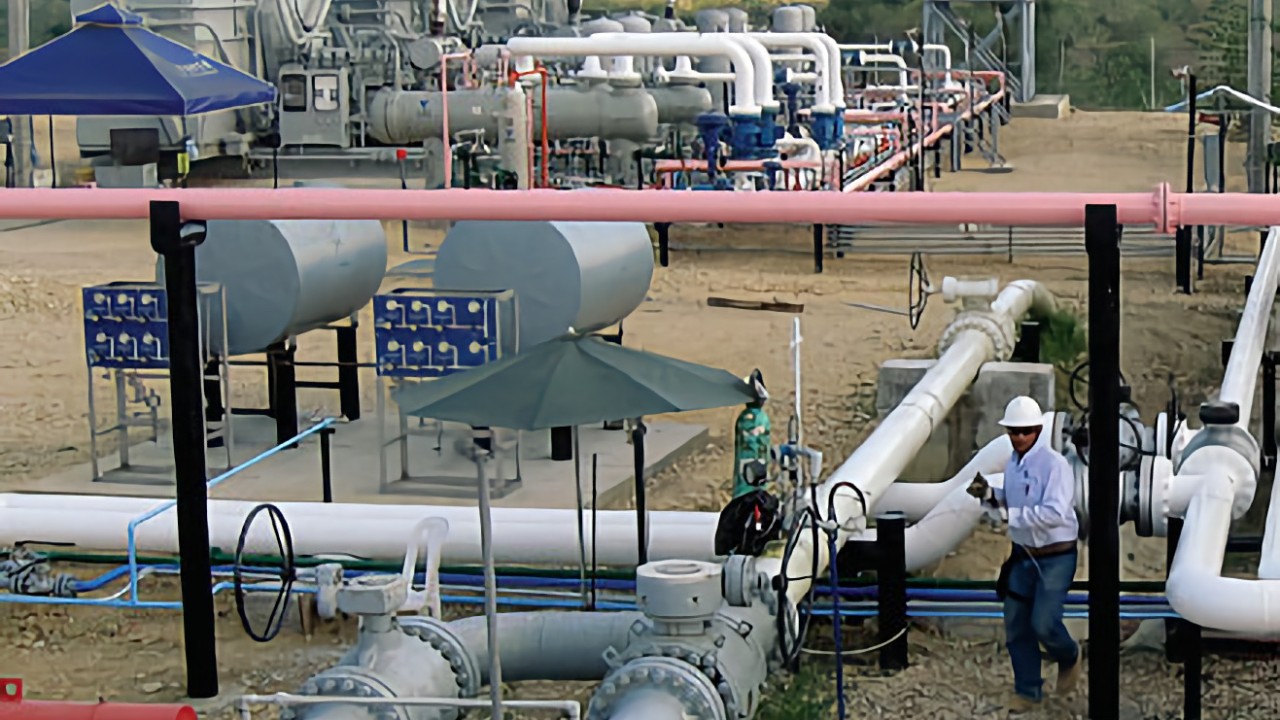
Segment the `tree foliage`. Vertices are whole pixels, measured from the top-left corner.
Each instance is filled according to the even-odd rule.
[[[1246,88],[1248,0],[1042,0],[1036,3],[1037,89],[1042,93],[1070,93],[1074,104],[1088,108],[1154,108],[1177,101],[1183,91],[1169,70],[1189,64],[1200,77],[1202,88],[1224,83],[1242,90]],[[843,43],[899,38],[922,23],[923,0],[818,0],[820,23]],[[70,0],[30,0],[32,47],[71,29]],[[690,16],[701,8],[735,5],[751,12],[754,21],[763,25],[771,9],[787,0],[677,0],[679,13]],[[956,13],[972,23],[980,38],[997,27],[992,9],[999,3],[955,1]],[[585,0],[587,13],[640,8],[660,15],[665,0]],[[1016,26],[1007,26],[994,51],[1017,63]],[[8,43],[7,3],[0,2],[0,43]],[[948,38],[957,59],[963,57],[963,40]],[[1150,97],[1154,80],[1155,98]],[[1272,74],[1280,82],[1280,71]]]

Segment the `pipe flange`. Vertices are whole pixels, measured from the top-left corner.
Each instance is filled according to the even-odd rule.
[[[724,598],[731,606],[742,607],[749,606],[752,600],[753,590],[757,582],[756,562],[754,557],[746,555],[736,555],[729,558],[724,565],[723,584]]]
[[[1003,361],[1012,356],[1012,351],[1016,344],[1016,337],[1013,323],[1003,320],[992,313],[976,311],[966,311],[960,313],[956,318],[944,331],[939,342],[939,354],[945,353],[959,336],[966,331],[976,331],[985,334],[991,342],[997,359]]]
[[[299,692],[300,695],[315,697],[373,698],[396,698],[396,693],[375,672],[356,666],[338,666],[322,671],[305,682]],[[370,711],[376,720],[411,720],[407,708],[390,705],[369,706]],[[292,720],[297,717],[296,708],[285,706],[281,712],[281,720]]]
[[[411,616],[399,618],[399,623],[405,633],[429,643],[450,665],[460,690],[460,697],[475,697],[481,689],[481,673],[473,655],[468,651],[460,638],[446,623],[424,616]]]
[[[715,683],[694,666],[681,660],[665,657],[642,657],[630,662],[607,675],[591,699],[588,711],[588,720],[606,720],[626,697],[638,691],[661,692],[680,702],[687,716],[707,720],[729,720]]]

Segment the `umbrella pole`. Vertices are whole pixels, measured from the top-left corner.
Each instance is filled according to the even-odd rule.
[[[645,481],[645,457],[644,438],[646,429],[642,418],[637,418],[632,433],[634,464],[636,516],[638,544],[638,565],[643,565],[648,563],[647,530],[647,515]]]
[[[492,541],[490,490],[486,465],[489,459],[488,452],[476,447],[477,476],[479,485],[479,508],[485,594],[485,608],[489,661],[489,682],[492,705],[491,720],[502,720],[502,680],[499,650],[496,573]]]
[[[584,604],[590,605],[590,595],[587,589],[587,558],[583,493],[581,471],[580,443],[579,428],[575,425],[573,429],[573,454],[579,547],[580,553],[580,589],[583,595]]]

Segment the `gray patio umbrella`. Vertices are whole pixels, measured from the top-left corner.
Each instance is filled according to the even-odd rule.
[[[482,428],[501,427],[522,431],[575,426],[612,420],[745,404],[757,399],[754,387],[729,372],[617,345],[594,336],[569,335],[486,365],[435,380],[401,388],[393,397],[405,414],[445,421],[459,422]],[[647,562],[645,510],[643,424],[638,422],[633,434],[639,563]],[[501,686],[496,643],[496,583],[492,575],[491,549],[485,548],[486,614],[490,616],[491,689]],[[478,460],[480,491],[482,544],[487,546],[489,505],[488,483],[482,460]],[[500,690],[494,690],[494,716],[499,718]],[[582,538],[581,500],[579,496],[579,531]]]
[[[593,336],[566,336],[478,368],[401,389],[394,398],[406,414],[440,420],[519,430],[534,430],[582,425],[617,419],[738,405],[756,400],[753,387],[729,372],[613,344]]]

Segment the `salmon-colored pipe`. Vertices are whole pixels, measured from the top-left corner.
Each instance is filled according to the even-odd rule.
[[[197,714],[192,707],[184,705],[165,704],[83,703],[26,700],[18,702],[0,702],[0,720],[198,720]]]
[[[409,190],[305,188],[147,189],[0,189],[0,219],[147,219],[150,201],[178,201],[184,219],[316,219],[569,221],[775,224],[980,223],[999,225],[1081,226],[1086,204],[1117,204],[1120,224],[1153,225],[1166,232],[1179,225],[1280,225],[1280,196],[1230,193],[1179,195],[1164,185],[1149,193],[942,192],[918,193],[747,193],[700,191],[574,190]]]

